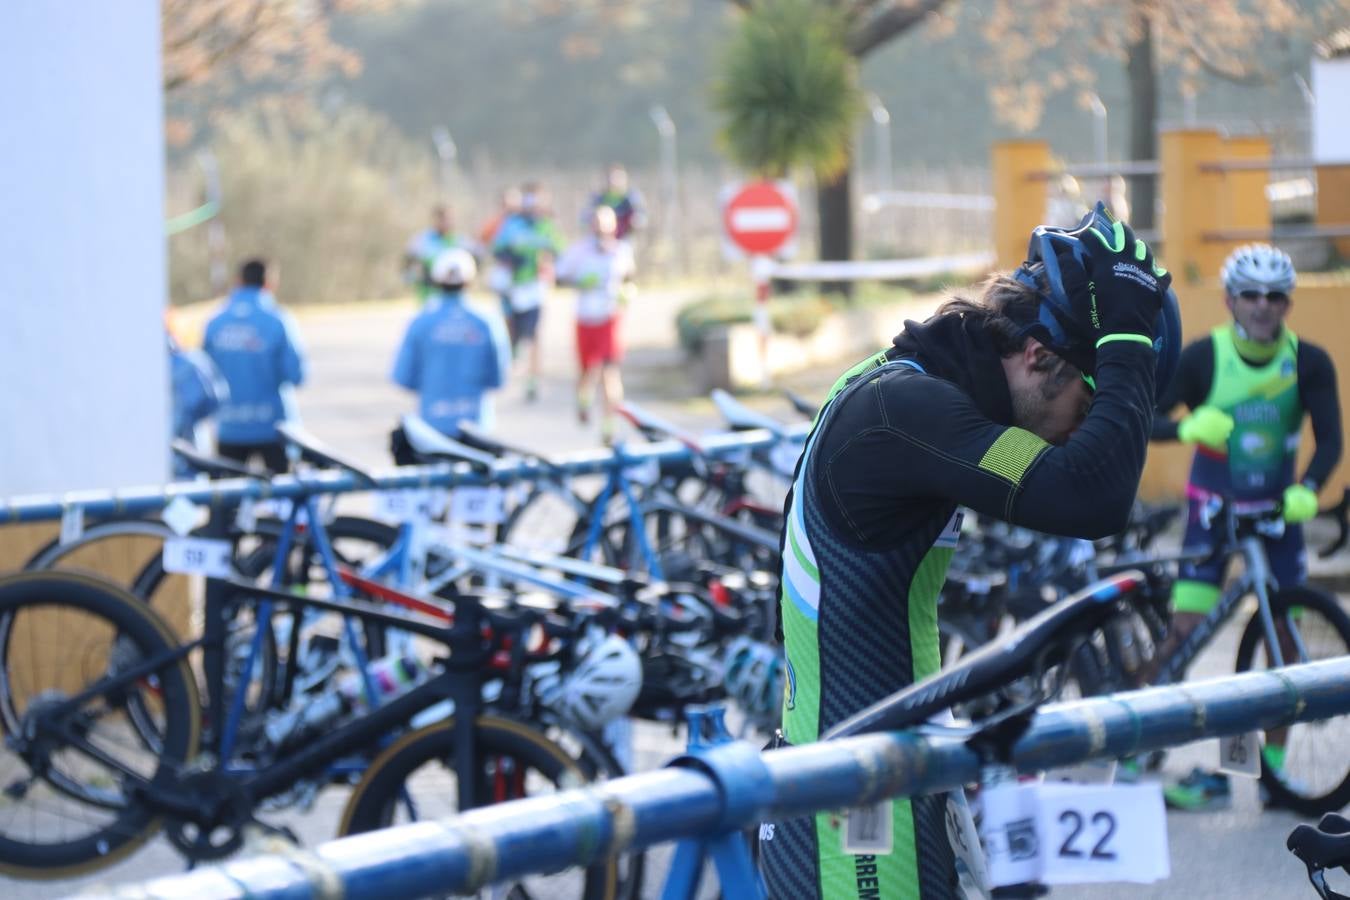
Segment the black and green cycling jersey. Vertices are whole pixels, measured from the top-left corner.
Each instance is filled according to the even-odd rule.
[[[1107,536],[1125,525],[1143,465],[1152,412],[1153,350],[1134,342],[1115,342],[1099,350],[1096,396],[1084,422],[1062,448],[1012,424],[1013,408],[1001,358],[977,322],[951,313],[907,326],[893,347],[853,367],[837,382],[808,439],[787,504],[784,535],[781,609],[788,668],[782,727],[790,745],[811,742],[832,725],[940,668],[936,601],[960,532],[962,506],[1039,530],[1081,537]],[[764,869],[771,896],[798,898],[943,898],[956,896],[955,859],[947,843],[942,796],[892,802],[893,844],[890,854],[848,855],[842,849],[845,816],[834,812],[769,824],[760,830]]]
[[[1197,445],[1188,483],[1206,493],[1231,493],[1240,499],[1274,499],[1295,480],[1319,486],[1325,483],[1343,452],[1335,366],[1326,351],[1284,327],[1277,341],[1263,345],[1240,339],[1231,322],[1212,329],[1210,335],[1187,346],[1181,354],[1177,375],[1160,401],[1153,429],[1154,440],[1177,440],[1179,423],[1166,416],[1179,403],[1192,410],[1204,405],[1218,408],[1234,417],[1234,429],[1223,452]],[[1304,413],[1312,422],[1315,450],[1301,478],[1296,479],[1294,469]]]

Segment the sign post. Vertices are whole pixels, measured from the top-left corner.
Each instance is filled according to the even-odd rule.
[[[763,181],[742,185],[723,208],[724,229],[729,240],[750,258],[751,275],[755,288],[754,320],[760,333],[760,346],[763,382],[769,381],[768,352],[768,339],[771,329],[767,304],[771,291],[772,256],[784,248],[794,237],[798,222],[798,210],[788,191],[778,183]]]

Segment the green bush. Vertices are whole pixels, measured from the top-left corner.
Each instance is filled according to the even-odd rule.
[[[687,304],[676,315],[676,326],[680,344],[688,354],[695,355],[700,351],[704,334],[712,327],[748,322],[752,321],[752,304],[750,298],[745,296],[709,296]]]
[[[842,309],[866,305],[883,305],[908,299],[913,295],[909,290],[879,285],[868,285],[857,292],[853,300],[803,290],[773,297],[769,302],[769,316],[774,332],[801,338],[809,336],[832,314]],[[691,355],[698,353],[705,335],[710,328],[753,322],[753,301],[748,292],[740,295],[715,295],[702,298],[683,307],[676,316],[676,325],[681,346]]]
[[[220,218],[225,237],[224,257],[232,273],[239,259],[256,255],[274,261],[280,278],[279,297],[288,304],[382,298],[409,292],[401,279],[400,256],[412,232],[424,226],[437,193],[435,173],[425,149],[404,139],[380,116],[351,107],[332,116],[265,105],[217,121],[211,146],[219,162],[224,201]],[[207,227],[195,227],[169,239],[171,294],[176,304],[200,300],[214,294],[208,278]],[[190,208],[195,202],[190,191],[198,176],[189,158],[170,176],[180,187],[172,201],[174,209]]]

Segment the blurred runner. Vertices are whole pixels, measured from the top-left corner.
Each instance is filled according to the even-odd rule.
[[[493,257],[511,272],[510,313],[507,319],[513,353],[519,355],[521,343],[528,343],[528,353],[525,397],[529,403],[537,399],[541,352],[536,336],[542,307],[554,282],[554,264],[561,247],[561,240],[551,217],[549,195],[538,183],[528,183],[522,189],[520,213],[508,218],[499,230],[492,246]]]
[[[617,219],[613,208],[598,205],[591,214],[591,234],[570,246],[558,263],[557,282],[577,288],[576,327],[577,349],[580,372],[577,389],[577,415],[582,424],[588,423],[598,380],[601,403],[600,429],[602,440],[612,442],[615,429],[615,409],[623,400],[623,391],[619,366],[622,356],[620,329],[621,313],[629,301],[635,269],[631,246],[617,238]]]
[[[591,213],[597,208],[603,206],[613,210],[616,218],[616,238],[629,241],[635,232],[645,227],[647,220],[645,202],[639,192],[630,186],[628,173],[622,164],[612,162],[605,171],[605,187],[591,196],[590,202],[582,215],[582,223],[588,227],[591,223]]]
[[[491,428],[491,409],[486,393],[505,384],[510,362],[507,340],[495,318],[475,312],[466,305],[464,293],[475,277],[476,265],[472,256],[464,249],[454,248],[443,252],[429,268],[433,291],[426,306],[408,326],[393,368],[392,379],[401,386],[419,394],[419,415],[449,437],[457,437],[461,420]]]
[[[297,420],[292,393],[304,381],[305,361],[292,318],[279,307],[272,292],[277,278],[268,279],[266,262],[256,258],[242,264],[238,286],[206,327],[202,348],[227,382],[230,397],[221,403],[218,414],[218,454],[244,463],[257,456],[271,472],[285,472],[289,467],[285,446],[276,429],[278,422]]]
[[[496,239],[502,228],[509,219],[519,214],[521,205],[521,190],[516,187],[508,187],[502,191],[500,208],[482,227],[478,236],[480,247],[492,249]],[[510,297],[512,282],[512,271],[508,266],[494,258],[489,266],[486,277],[486,285],[500,300],[503,319],[509,323],[512,311],[510,303]]]
[[[429,269],[432,263],[443,251],[455,247],[468,248],[468,242],[454,233],[452,214],[448,205],[439,204],[432,208],[432,223],[430,227],[414,235],[405,251],[404,260],[404,282],[415,285],[418,297],[424,304],[432,291],[429,279]]]

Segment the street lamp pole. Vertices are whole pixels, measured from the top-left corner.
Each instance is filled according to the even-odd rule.
[[[457,158],[457,147],[448,128],[444,126],[439,126],[432,131],[432,140],[439,162],[439,187],[442,203],[448,202],[450,198],[454,166]]]
[[[1089,98],[1091,111],[1094,117],[1094,140],[1095,162],[1100,166],[1105,166],[1108,160],[1108,117],[1107,108],[1099,96],[1094,91]],[[1104,173],[1100,198],[1109,201],[1111,192],[1111,177]]]
[[[213,211],[206,230],[208,255],[208,278],[213,294],[222,294],[227,287],[228,267],[225,257],[225,237],[223,223],[220,215],[223,197],[217,161],[210,148],[198,152],[196,160],[203,174],[205,202]]]
[[[891,118],[887,108],[875,93],[868,93],[866,97],[874,127],[874,137],[876,154],[877,192],[889,192],[892,186],[892,151],[890,126]]]
[[[896,238],[893,228],[896,220],[894,216],[884,214],[887,207],[887,198],[892,186],[892,151],[890,126],[891,118],[888,110],[876,93],[868,92],[865,97],[873,124],[875,151],[876,183],[875,192],[878,197],[877,210],[884,213],[878,223],[885,222],[893,227],[887,228],[888,237],[892,239]]]
[[[679,239],[682,224],[678,210],[677,128],[664,105],[656,104],[650,107],[649,116],[658,133],[660,141],[661,193],[661,233],[664,240],[681,246],[681,253],[687,252],[684,241]],[[687,259],[682,259],[682,263],[687,267]]]

